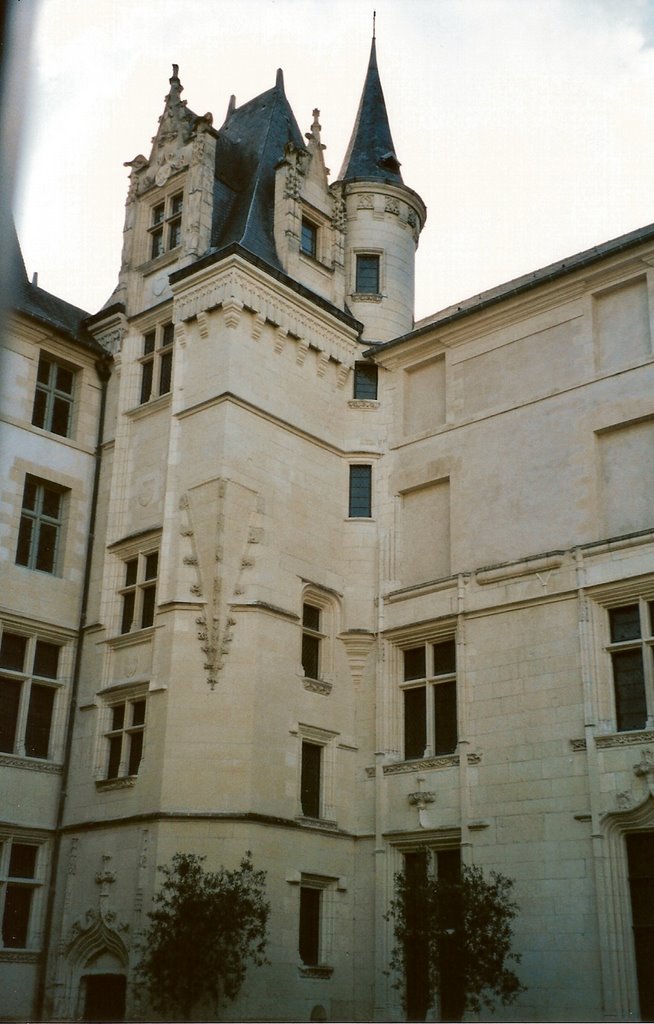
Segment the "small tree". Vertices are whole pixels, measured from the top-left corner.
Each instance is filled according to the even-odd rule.
[[[518,912],[517,904],[511,898],[512,880],[494,871],[486,878],[479,867],[463,866],[459,878],[439,880],[424,873],[421,878],[402,872],[396,874],[394,895],[387,918],[394,922],[395,944],[389,965],[396,976],[394,986],[402,990],[406,1009],[408,979],[416,976],[416,969],[423,973],[424,1009],[433,1004],[437,992],[441,997],[441,1011],[445,1019],[459,1020],[465,1010],[478,1011],[484,1006],[491,1007],[498,1001],[507,1006],[525,989],[509,964],[520,962],[520,955],[512,952],[512,923]],[[447,999],[447,1010],[443,1004],[444,993]]]
[[[266,932],[270,906],[265,897],[265,871],[255,871],[248,850],[237,869],[230,871],[222,867],[217,872],[206,872],[202,865],[206,858],[191,854],[176,853],[169,865],[158,867],[164,876],[163,884],[154,897],[155,909],[149,913],[151,924],[142,944],[142,956],[137,971],[145,986],[151,1006],[166,1018],[189,1020],[197,1004],[212,1000],[214,1011],[222,999],[233,1000],[241,988],[249,960],[257,966],[265,963]]]

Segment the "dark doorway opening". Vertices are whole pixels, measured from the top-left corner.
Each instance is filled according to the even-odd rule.
[[[121,1021],[125,1020],[126,1000],[126,976],[119,974],[92,974],[84,977],[84,1007],[83,1020],[100,1022]]]
[[[654,1021],[654,972],[652,968],[654,961],[654,833],[635,833],[627,835],[627,847],[634,941],[638,982],[641,1021]]]

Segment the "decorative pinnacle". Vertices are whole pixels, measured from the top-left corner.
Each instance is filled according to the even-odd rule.
[[[374,9],[373,14],[373,36],[372,34],[373,42],[376,38],[376,12]]]

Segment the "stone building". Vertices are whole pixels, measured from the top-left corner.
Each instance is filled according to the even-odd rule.
[[[403,180],[386,113],[373,44],[359,110],[341,173],[329,184],[317,109],[304,136],[285,96],[281,71],[272,89],[238,107],[233,97],[221,128],[187,108],[176,66],[150,155],[131,160],[121,269],[116,289],[103,310],[88,318],[24,282],[9,328],[4,403],[2,678],[3,773],[15,798],[3,811],[3,947],[0,957],[6,1016],[28,1016],[40,1002],[48,1019],[133,1019],[148,1015],[133,968],[159,866],[181,850],[207,855],[207,867],[236,866],[246,849],[266,872],[271,914],[268,965],[249,973],[239,998],[220,1012],[232,1020],[402,1020],[401,997],[386,974],[393,937],[385,919],[396,871],[428,850],[433,871],[448,871],[461,860],[510,875],[521,910],[515,940],[525,992],[502,1020],[651,1019],[654,868],[654,362],[652,348],[654,225],[472,298],[416,324],[413,319],[413,267],[426,206]],[[450,992],[427,1008],[418,971],[412,971],[406,995],[412,1017],[447,1018]]]

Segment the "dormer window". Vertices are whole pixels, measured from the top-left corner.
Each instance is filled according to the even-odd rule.
[[[315,224],[303,217],[301,225],[301,237],[300,244],[301,252],[315,259],[318,254],[318,229]]]
[[[357,254],[356,259],[356,269],[355,292],[365,294],[379,294],[380,290],[380,256],[376,254]]]
[[[154,259],[166,252],[178,247],[181,243],[182,212],[183,206],[183,193],[179,192],[152,207],[151,224],[149,230],[151,240],[150,245],[150,258]]]

